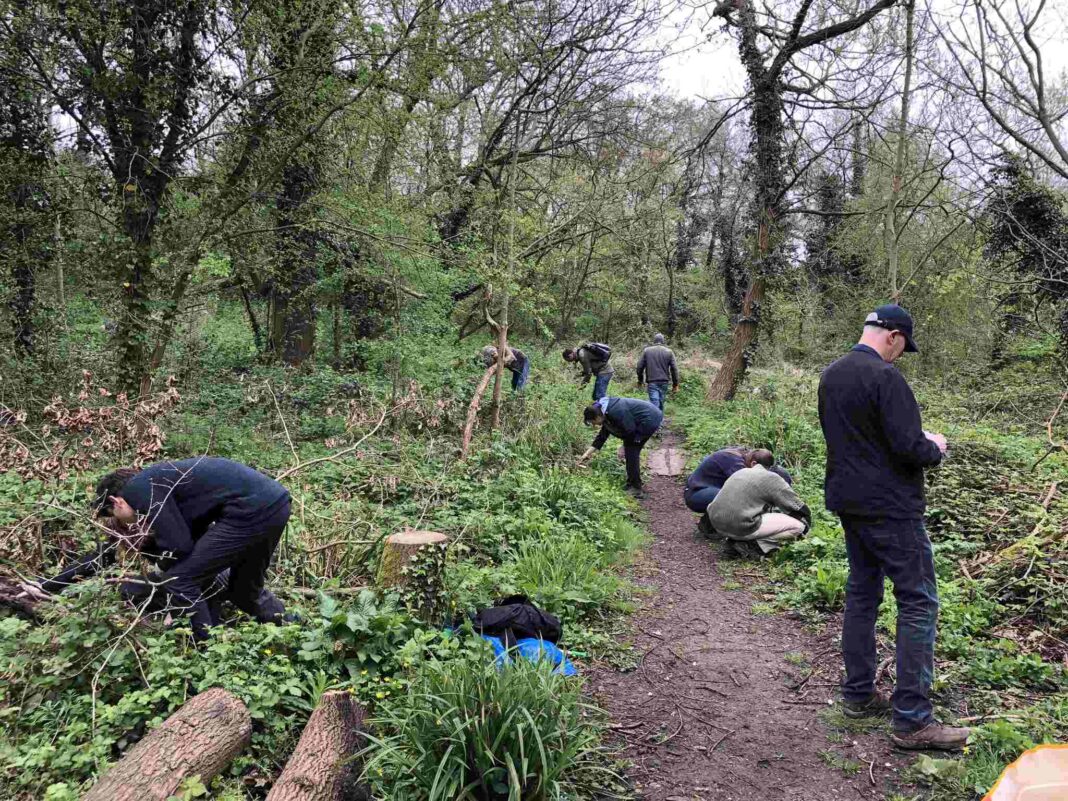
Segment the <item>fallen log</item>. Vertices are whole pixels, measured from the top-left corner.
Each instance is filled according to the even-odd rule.
[[[267,797],[267,801],[354,801],[371,798],[368,788],[359,781],[361,770],[355,755],[364,745],[364,725],[365,711],[348,692],[333,691],[324,693],[305,727],[296,748]]]
[[[25,592],[19,582],[4,576],[0,576],[0,607],[8,610],[17,616],[32,622],[40,622],[40,616],[38,612],[38,606],[41,600]]]
[[[250,742],[252,728],[251,717],[244,703],[232,694],[220,688],[212,688],[193,697],[163,723],[130,749],[115,765],[111,767],[83,797],[81,801],[163,801],[176,794],[184,780],[196,776],[206,785],[227,766]]]

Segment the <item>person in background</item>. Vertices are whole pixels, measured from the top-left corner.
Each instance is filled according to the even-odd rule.
[[[562,354],[565,361],[572,363],[580,363],[582,370],[582,379],[581,386],[586,386],[593,377],[594,381],[592,400],[596,402],[606,396],[609,384],[614,374],[614,370],[611,364],[611,348],[603,343],[588,343],[576,349],[565,349]]]
[[[946,437],[923,431],[919,406],[907,382],[893,364],[904,352],[917,352],[911,315],[897,304],[883,305],[867,316],[859,343],[823,371],[818,390],[819,418],[827,446],[825,482],[826,507],[842,519],[849,565],[842,642],[846,674],[843,686],[844,713],[852,718],[893,714],[893,742],[904,749],[959,749],[965,745],[970,730],[943,725],[935,719],[929,693],[933,679],[938,599],[932,547],[924,526],[924,468],[938,465],[946,449]],[[886,576],[891,580],[897,604],[896,686],[891,699],[876,689],[877,653],[875,628]]]
[[[674,393],[679,389],[679,377],[675,355],[672,350],[665,345],[665,336],[658,332],[653,339],[654,344],[644,349],[637,364],[637,381],[639,385],[647,384],[648,400],[664,412],[669,379]]]
[[[690,510],[702,515],[726,482],[729,477],[739,470],[759,464],[777,474],[789,484],[792,484],[792,478],[786,470],[775,464],[772,452],[765,449],[750,449],[740,446],[733,446],[717,451],[703,459],[697,468],[688,478],[684,492],[684,501]],[[708,518],[701,518],[703,527]]]
[[[764,555],[780,547],[785,542],[802,536],[810,528],[811,516],[809,509],[782,477],[767,469],[765,462],[770,461],[771,455],[769,451],[757,451],[760,460],[731,474],[706,510],[711,529],[734,544],[733,550],[737,553],[749,553],[746,544],[755,544]]]
[[[637,498],[644,497],[641,469],[641,451],[648,439],[654,435],[663,421],[663,414],[656,406],[644,400],[629,398],[614,398],[605,396],[584,409],[584,421],[587,426],[600,426],[600,430],[592,444],[582,455],[578,461],[579,466],[585,465],[595,452],[601,449],[611,434],[623,440],[627,479],[625,488]]]
[[[207,638],[209,628],[217,623],[204,592],[216,576],[229,568],[226,598],[260,622],[282,622],[285,609],[264,587],[269,562],[290,517],[290,495],[282,485],[248,466],[224,458],[200,457],[150,465],[142,470],[124,468],[105,475],[97,484],[95,504],[99,515],[112,517],[121,525],[137,532],[134,547],[169,566],[159,574],[159,581],[177,612],[190,615],[195,638]]]
[[[509,357],[505,362],[505,366],[512,374],[512,391],[517,392],[523,389],[527,383],[530,371],[530,360],[521,350],[508,346]],[[498,349],[493,345],[486,345],[480,352],[482,362],[487,369],[497,362]]]

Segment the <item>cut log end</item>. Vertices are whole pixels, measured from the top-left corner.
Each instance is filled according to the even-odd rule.
[[[267,797],[267,801],[355,801],[371,798],[368,788],[359,782],[360,768],[355,756],[364,744],[364,726],[365,712],[349,692],[333,691],[324,694],[304,729],[297,747]]]

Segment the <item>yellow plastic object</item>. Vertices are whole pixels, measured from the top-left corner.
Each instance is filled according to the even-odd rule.
[[[1068,801],[1068,744],[1038,746],[1025,752],[1004,770],[992,790],[985,796],[984,801]]]

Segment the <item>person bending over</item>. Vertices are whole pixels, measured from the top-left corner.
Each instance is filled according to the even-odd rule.
[[[522,390],[528,381],[530,370],[530,360],[520,349],[508,347],[509,355],[505,362],[505,366],[512,374],[512,391],[517,392]],[[487,369],[496,363],[498,351],[497,346],[487,345],[479,352],[483,364]]]
[[[204,639],[214,622],[204,588],[222,571],[230,569],[226,597],[240,609],[261,622],[281,622],[285,609],[263,586],[270,561],[290,516],[290,495],[282,485],[246,465],[222,458],[202,457],[157,463],[140,470],[122,469],[105,475],[96,487],[97,514],[114,517],[122,525],[138,528],[144,540],[137,547],[169,565],[159,576],[173,608],[190,615],[194,637]]]
[[[737,471],[730,476],[706,510],[711,528],[730,542],[755,544],[764,555],[778,548],[785,542],[802,536],[809,529],[811,518],[810,510],[782,477],[767,469],[763,464],[758,463]],[[751,550],[744,546],[732,548],[736,553]]]
[[[603,343],[588,343],[576,349],[570,348],[563,351],[563,359],[570,363],[580,363],[582,370],[582,377],[581,386],[586,386],[593,376],[594,382],[592,400],[596,402],[606,396],[609,384],[614,374],[614,369],[610,362],[611,348]]]
[[[578,461],[579,466],[584,465],[605,443],[610,435],[615,436],[623,441],[627,476],[625,488],[636,497],[644,497],[641,473],[641,451],[647,441],[659,428],[663,420],[663,413],[654,405],[644,400],[629,398],[615,398],[606,396],[584,409],[584,421],[587,426],[600,426],[600,430],[590,447],[582,455]]]

